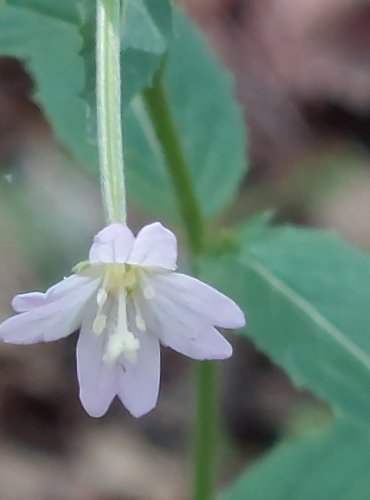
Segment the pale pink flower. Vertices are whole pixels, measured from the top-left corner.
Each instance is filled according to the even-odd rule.
[[[89,261],[77,267],[76,273],[53,286],[45,293],[36,292],[16,295],[11,305],[19,314],[8,319],[0,325],[0,340],[15,344],[29,344],[60,339],[80,329],[77,347],[77,366],[81,401],[88,414],[96,417],[104,415],[116,395],[134,416],[140,416],[151,410],[157,402],[160,377],[160,343],[194,359],[225,359],[232,354],[232,347],[214,327],[235,328],[243,326],[245,322],[243,313],[233,301],[209,286],[194,278],[175,272],[177,256],[177,245],[175,235],[159,223],[148,224],[138,234],[136,238],[126,225],[116,223],[108,226],[96,235],[89,256]]]

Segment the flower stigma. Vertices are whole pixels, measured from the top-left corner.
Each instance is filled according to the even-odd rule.
[[[146,324],[141,312],[136,295],[140,288],[141,275],[142,271],[139,267],[122,263],[92,265],[83,269],[81,274],[90,274],[102,276],[101,285],[96,295],[97,311],[93,324],[93,332],[97,337],[106,331],[107,337],[103,361],[111,366],[122,356],[132,363],[136,363],[140,345],[140,341],[129,328],[128,311],[128,306],[132,306],[134,313],[134,321],[137,331],[146,332]],[[154,297],[154,290],[149,284],[142,288],[145,299],[150,299]]]

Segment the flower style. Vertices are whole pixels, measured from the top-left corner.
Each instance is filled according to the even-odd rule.
[[[77,347],[77,367],[82,405],[91,416],[98,417],[105,414],[114,397],[118,396],[131,414],[138,417],[150,411],[157,402],[160,377],[160,343],[194,359],[225,359],[232,355],[232,347],[214,327],[237,328],[245,324],[244,314],[233,301],[209,286],[194,278],[175,272],[177,256],[177,243],[174,234],[159,223],[148,224],[135,236],[125,224],[113,223],[95,235],[88,262],[75,267],[76,273],[53,286],[46,293],[34,292],[15,296],[12,302],[13,309],[19,313],[0,324],[0,340],[15,344],[29,344],[60,339],[80,329]]]

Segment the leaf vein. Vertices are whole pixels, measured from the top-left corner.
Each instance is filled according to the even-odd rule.
[[[324,330],[339,344],[347,351],[349,352],[357,359],[368,369],[370,370],[370,358],[367,353],[360,348],[350,340],[333,324],[329,321],[304,298],[297,293],[287,284],[272,273],[264,266],[255,260],[248,260],[247,264],[253,269],[275,289],[290,300],[293,303],[303,312],[312,319],[314,323]]]

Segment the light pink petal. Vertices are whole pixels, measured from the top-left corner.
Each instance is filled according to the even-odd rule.
[[[119,371],[119,388],[118,395],[124,405],[134,417],[139,417],[147,413],[155,407],[158,397],[160,378],[160,348],[158,339],[153,335],[141,332],[136,334],[140,342],[140,347],[137,354],[137,358],[136,362],[132,362],[122,359],[122,365]]]
[[[150,300],[140,299],[140,306],[143,311],[144,317],[151,332],[159,338],[162,344],[170,347],[178,352],[195,359],[203,360],[208,359],[225,359],[231,356],[232,352],[232,347],[228,341],[207,321],[203,317],[198,315],[193,312],[185,310],[162,297],[154,296],[156,297]]]
[[[76,354],[77,358],[77,370],[80,389],[80,398],[82,405],[88,414],[93,417],[99,417],[105,414],[117,392],[117,373],[116,366],[112,366],[104,363],[103,358],[106,341],[106,336],[104,332],[97,336],[93,331],[92,327],[96,312],[96,307],[90,309],[83,322],[78,341]]]
[[[77,290],[90,280],[88,278],[78,275],[72,275],[66,278],[65,278],[48,289],[46,293],[38,292],[33,292],[16,295],[12,301],[12,307],[17,312],[25,312],[38,307],[57,300],[61,298],[66,297],[72,292]]]
[[[133,233],[125,224],[115,223],[108,226],[102,230],[95,236],[94,241],[89,254],[89,259],[91,264],[108,263],[125,263],[131,251],[135,239]]]
[[[137,236],[127,263],[147,267],[152,267],[173,270],[176,268],[177,254],[177,242],[174,234],[159,223],[157,222],[146,226],[141,229]]]
[[[67,336],[79,328],[86,303],[96,291],[99,282],[84,277],[76,276],[72,276],[59,284],[60,289],[68,288],[68,293],[64,294],[59,292],[49,298],[44,298],[44,304],[27,310],[20,314],[12,317],[0,324],[0,339],[6,342],[16,344],[29,344],[44,341],[53,341]],[[16,306],[20,304],[16,301]],[[66,280],[67,284],[63,285]]]
[[[245,326],[245,318],[243,313],[234,301],[210,286],[192,277],[177,273],[170,273],[166,274],[159,274],[150,279],[155,291],[180,307],[185,310],[198,314],[208,320],[212,325],[224,328],[239,328]]]
[[[25,312],[38,307],[45,304],[45,300],[46,294],[41,292],[29,292],[31,293],[20,294],[15,296],[12,301],[12,306],[15,312]]]
[[[45,294],[46,301],[49,302],[55,301],[68,296],[75,293],[79,293],[80,288],[89,287],[92,281],[90,277],[75,274],[65,277],[65,278],[48,289]]]

